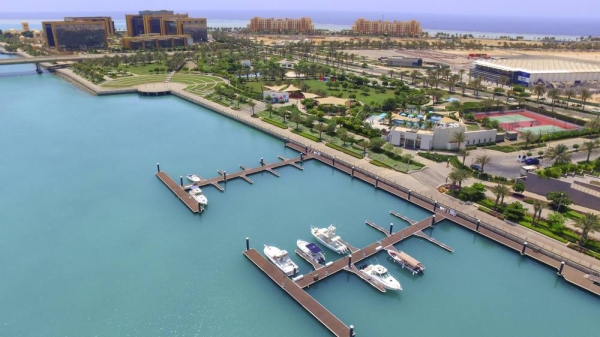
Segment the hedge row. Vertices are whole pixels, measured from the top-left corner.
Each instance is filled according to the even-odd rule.
[[[370,163],[376,166],[390,169],[395,170],[394,168],[388,165],[377,160],[374,159],[370,161]]]
[[[320,142],[320,141],[319,137],[315,136],[311,134],[295,130],[292,130],[292,132],[306,138],[311,140],[315,142]]]
[[[264,117],[261,119],[265,122],[283,129],[288,129],[288,126],[277,121]]]
[[[359,159],[363,159],[364,158],[363,156],[353,152],[349,150],[335,144],[331,143],[327,142],[329,143],[326,143],[326,146],[331,148],[342,152]]]

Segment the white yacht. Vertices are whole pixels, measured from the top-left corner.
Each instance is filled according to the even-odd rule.
[[[361,272],[366,275],[367,278],[380,284],[385,288],[391,290],[403,290],[398,280],[389,274],[386,268],[380,265],[372,265],[372,264],[360,269]]]
[[[191,181],[195,183],[199,182],[201,181],[200,177],[194,174],[189,174],[185,176],[187,177],[186,178]]]
[[[348,252],[348,247],[341,242],[341,238],[336,235],[336,227],[332,225],[328,226],[330,227],[324,228],[311,227],[311,234],[320,242],[328,248],[334,251],[339,254],[344,254]]]
[[[292,276],[298,272],[298,266],[292,261],[288,255],[287,251],[283,250],[273,246],[264,245],[264,253],[273,264],[288,276]]]
[[[316,245],[317,244],[311,242],[311,243],[301,240],[297,240],[297,244],[298,248],[310,258],[314,261],[321,264],[325,264],[325,257],[320,247]]]
[[[199,203],[206,206],[208,203],[207,197],[206,196],[202,194],[202,190],[196,186],[192,186],[192,187],[188,193],[192,198],[193,198]]]
[[[425,269],[424,265],[412,257],[402,251],[398,252],[393,250],[387,250],[388,254],[393,260],[404,268],[406,268],[414,274],[412,275],[417,274],[422,275]]]

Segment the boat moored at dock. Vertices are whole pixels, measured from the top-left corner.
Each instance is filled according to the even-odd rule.
[[[288,255],[287,250],[281,250],[274,246],[264,245],[264,253],[271,262],[287,276],[291,276],[295,275],[298,271],[298,267],[291,259]]]
[[[332,225],[324,228],[311,227],[311,233],[317,240],[328,248],[334,251],[339,254],[344,254],[349,251],[348,247],[342,242],[340,237],[336,235],[336,227]]]
[[[385,288],[391,290],[402,290],[400,283],[397,279],[390,275],[386,268],[380,265],[375,265],[371,264],[363,267],[365,268],[360,268],[361,273],[362,273],[369,279],[379,284]]]
[[[207,196],[203,195],[202,191],[199,187],[195,186],[192,186],[188,193],[189,195],[202,205],[206,206],[208,203]]]
[[[201,181],[200,177],[194,174],[189,174],[185,176],[187,177],[186,178],[191,181],[195,183],[199,182]]]
[[[311,243],[301,240],[297,240],[297,245],[299,249],[311,259],[316,262],[320,264],[325,264],[325,257],[320,247],[318,246],[314,243],[310,242]]]
[[[414,274],[422,275],[425,269],[425,266],[415,259],[409,255],[401,251],[399,252],[389,249],[387,252],[394,262],[409,270]]]

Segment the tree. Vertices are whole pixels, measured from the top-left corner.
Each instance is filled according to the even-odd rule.
[[[479,164],[481,167],[481,171],[484,171],[484,166],[489,163],[491,162],[492,158],[488,155],[484,154],[476,157],[475,163]]]
[[[550,192],[546,195],[546,199],[551,202],[550,203],[551,206],[556,209],[557,212],[560,212],[560,208],[563,206],[567,206],[572,204],[573,202],[569,197],[567,193],[563,192]]]
[[[469,170],[463,169],[457,169],[455,168],[450,172],[449,177],[453,182],[454,183],[458,182],[459,186],[459,188],[458,186],[459,192],[462,187],[462,182],[468,178],[469,178],[471,174]]]
[[[272,113],[273,109],[272,103],[268,102],[266,104],[266,110],[270,112],[269,113],[270,118],[272,117]]]
[[[454,143],[458,143],[457,146],[458,144],[457,148],[460,149],[461,144],[465,142],[466,140],[466,136],[464,131],[460,131],[455,133],[454,133],[451,138],[451,142]]]
[[[546,203],[540,200],[536,199],[534,199],[533,202],[534,211],[532,221],[532,225],[535,225],[536,219],[536,214],[537,216],[537,217],[538,222],[541,218],[541,214],[542,210],[546,207]]]
[[[507,186],[502,184],[498,184],[493,187],[489,190],[496,196],[495,204],[494,206],[497,210],[497,206],[500,200],[501,199],[502,199],[502,203],[505,196],[510,192]]]
[[[464,167],[466,158],[470,153],[470,151],[466,148],[461,148],[463,149],[459,149],[458,153],[461,157],[462,155],[462,164]]]
[[[322,141],[322,132],[326,130],[327,129],[327,125],[321,122],[318,122],[314,127],[319,133],[319,140]]]
[[[494,100],[497,95],[499,95],[503,94],[505,90],[503,88],[499,87],[495,87],[493,90],[493,95],[492,100]]]
[[[587,153],[587,155],[586,162],[589,163],[589,159],[591,154],[597,152],[598,148],[599,146],[600,148],[600,139],[596,139],[596,140],[585,142],[583,144],[583,148]]]
[[[254,101],[251,101],[248,103],[252,110],[252,116],[254,116],[254,111],[256,104]]]
[[[480,183],[475,183],[471,186],[462,188],[460,192],[459,197],[461,200],[470,201],[479,201],[485,199],[485,195],[486,189],[485,185],[484,185]]]
[[[585,128],[591,131],[592,134],[596,134],[600,133],[600,118],[596,118],[589,121],[585,124]]]
[[[546,158],[552,160],[554,160],[554,163],[562,164],[563,163],[570,163],[571,161],[571,155],[568,151],[568,147],[566,145],[562,144],[557,144],[556,146],[552,147],[549,148],[546,154]]]
[[[567,98],[567,107],[569,107],[572,96],[573,98],[576,94],[576,92],[572,89],[567,89],[564,93]]]
[[[374,149],[379,149],[386,143],[385,139],[384,139],[380,137],[374,137],[376,138],[371,138],[369,142],[371,148]]]
[[[414,156],[414,155],[409,153],[404,156],[406,160],[407,164],[407,171],[409,170],[411,161],[413,160]]]
[[[299,123],[302,122],[302,117],[299,112],[295,111],[291,113],[291,121],[295,123],[296,123],[296,130],[300,129],[299,128]]]
[[[582,217],[577,219],[574,224],[577,228],[581,228],[582,232],[578,244],[581,246],[586,239],[589,233],[594,232],[600,229],[600,217],[596,214],[591,213],[587,213]]]
[[[366,148],[370,146],[370,144],[369,140],[365,139],[359,139],[356,143],[361,146],[363,147],[363,156],[366,155]]]
[[[566,221],[566,217],[564,216],[560,213],[556,212],[552,212],[552,213],[548,215],[547,221],[549,226],[553,231],[558,232],[562,232],[562,231],[565,227],[564,225]]]
[[[506,206],[505,210],[503,214],[507,219],[514,221],[519,221],[523,219],[528,209],[523,206],[520,202],[516,201]]]
[[[336,133],[338,137],[342,140],[344,145],[346,144],[346,140],[348,135],[348,130],[342,127],[340,127],[337,131]]]
[[[584,88],[579,92],[579,96],[583,103],[583,109],[585,112],[585,104],[588,99],[592,96],[591,92],[587,89]]]
[[[521,181],[519,181],[515,183],[512,188],[515,193],[519,193],[519,194],[525,191],[525,184]]]
[[[525,149],[527,149],[529,144],[536,141],[538,137],[538,135],[529,130],[528,130],[521,132],[519,138],[525,141]]]
[[[554,111],[556,99],[557,101],[560,97],[560,95],[561,91],[559,89],[555,88],[548,90],[548,96],[552,101],[552,111]]]
[[[544,85],[542,84],[538,84],[534,86],[533,91],[536,96],[537,94],[537,102],[539,103],[540,98],[546,93],[546,89]]]

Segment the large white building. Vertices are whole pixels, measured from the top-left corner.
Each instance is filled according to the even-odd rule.
[[[600,64],[573,60],[553,59],[525,58],[509,58],[503,59],[476,60],[472,65],[471,76],[475,77],[482,76],[485,80],[498,83],[501,76],[506,76],[511,84],[519,84],[525,86],[530,86],[540,83],[559,83],[571,85],[576,85],[586,81],[600,81]]]
[[[480,144],[492,143],[496,141],[497,129],[483,130],[467,131],[466,126],[457,122],[455,123],[440,123],[431,130],[420,130],[396,126],[391,129],[387,139],[392,145],[403,147],[414,148],[422,150],[452,150],[457,149],[458,144],[452,142],[454,135],[459,132],[465,132],[466,140],[460,147],[471,146],[476,146]]]

